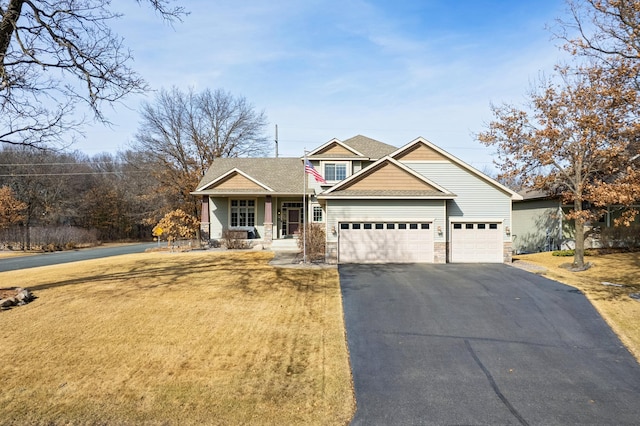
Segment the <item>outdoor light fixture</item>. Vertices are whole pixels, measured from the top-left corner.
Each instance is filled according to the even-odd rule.
[[[335,226],[332,226],[331,231],[334,236],[336,234],[336,230]]]
[[[438,226],[437,229],[438,234],[441,235],[442,235],[442,227],[440,226]]]
[[[509,226],[506,226],[505,229],[506,235],[511,235],[511,231]]]

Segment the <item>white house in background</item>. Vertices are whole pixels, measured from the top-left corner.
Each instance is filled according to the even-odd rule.
[[[326,230],[327,262],[381,263],[510,262],[512,250],[512,200],[522,200],[521,196],[421,137],[399,148],[362,136],[344,140],[332,139],[310,152],[306,157],[326,182],[319,182],[304,171],[303,158],[218,158],[205,174],[193,194],[202,196],[202,232],[211,239],[220,239],[225,229],[245,231],[248,236],[269,245],[278,240],[297,238],[304,222],[322,223]]]

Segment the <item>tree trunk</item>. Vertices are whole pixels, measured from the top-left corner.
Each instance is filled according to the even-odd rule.
[[[584,243],[584,227],[585,223],[583,218],[580,214],[582,211],[582,202],[577,200],[574,203],[574,211],[578,213],[574,221],[575,231],[575,250],[573,266],[575,268],[584,268],[584,250],[585,252]]]
[[[11,84],[12,76],[6,75],[5,62],[6,54],[8,50],[19,18],[20,18],[22,6],[25,0],[11,0],[7,6],[7,9],[3,11],[0,22],[0,90],[8,90],[8,86]]]

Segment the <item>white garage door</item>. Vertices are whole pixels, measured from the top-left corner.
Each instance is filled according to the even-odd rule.
[[[475,263],[503,263],[502,223],[468,223],[453,223],[451,237],[451,262],[464,263],[464,262]]]
[[[338,259],[340,263],[433,263],[434,257],[433,226],[430,222],[344,222],[340,222],[339,227]]]

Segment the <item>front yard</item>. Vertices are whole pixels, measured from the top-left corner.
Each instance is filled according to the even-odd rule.
[[[549,278],[575,287],[583,292],[636,358],[640,361],[640,301],[632,299],[629,294],[640,293],[640,252],[587,256],[584,261],[594,264],[588,270],[580,272],[571,272],[560,266],[573,261],[572,257],[556,257],[548,253],[540,253],[514,256],[515,259],[533,263],[547,269],[543,274]]]
[[[32,303],[0,313],[3,332],[0,338],[1,424],[346,424],[355,410],[344,327],[338,276],[336,269],[279,269],[267,265],[273,253],[259,252],[235,253],[150,253],[26,270],[0,273],[2,287],[15,286],[28,287],[38,298]]]

